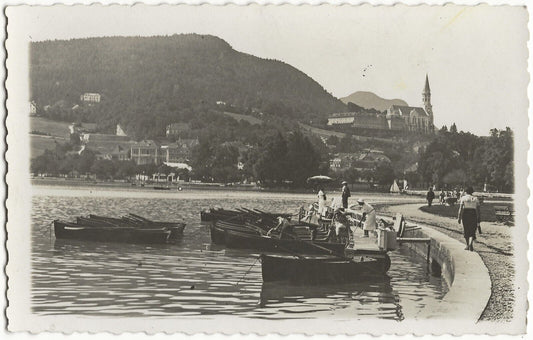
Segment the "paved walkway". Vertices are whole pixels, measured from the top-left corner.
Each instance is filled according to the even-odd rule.
[[[482,234],[477,236],[477,240],[474,245],[475,250],[480,256],[488,269],[492,284],[492,294],[485,310],[482,315],[480,320],[493,321],[510,321],[513,319],[514,293],[514,288],[515,266],[513,258],[513,245],[511,231],[511,227],[499,224],[486,222],[481,222]],[[377,213],[390,214],[402,213],[409,220],[416,221],[432,225],[435,229],[463,242],[464,242],[462,226],[458,224],[456,219],[431,214],[419,210],[420,204],[404,204],[381,207]],[[476,286],[471,288],[475,290]]]

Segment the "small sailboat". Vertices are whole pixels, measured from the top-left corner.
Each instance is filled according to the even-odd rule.
[[[396,180],[394,180],[394,181],[390,188],[390,193],[400,193],[400,190]]]

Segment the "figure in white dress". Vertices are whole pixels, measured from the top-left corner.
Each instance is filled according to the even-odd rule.
[[[326,208],[326,195],[323,189],[324,188],[320,188],[318,192],[318,214],[322,217],[324,213]]]
[[[370,204],[366,203],[363,199],[358,199],[358,203],[361,209],[363,216],[364,224],[363,229],[365,238],[369,236],[369,231],[373,231],[377,229],[376,214],[375,210]]]

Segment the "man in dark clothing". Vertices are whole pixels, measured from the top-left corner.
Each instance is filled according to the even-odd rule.
[[[432,187],[429,187],[429,191],[427,192],[427,196],[426,196],[428,204],[428,207],[431,207],[433,199],[435,198],[435,195],[433,191]]]
[[[348,199],[351,195],[350,191],[348,187],[348,183],[345,181],[343,181],[342,184],[343,185],[342,190],[342,205],[344,209],[348,208]]]

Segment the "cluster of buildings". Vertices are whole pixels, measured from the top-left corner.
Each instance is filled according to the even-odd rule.
[[[82,144],[80,154],[86,150],[91,150],[95,152],[98,159],[125,161],[133,161],[138,165],[154,164],[157,165],[165,164],[172,167],[178,168],[182,168],[190,170],[190,166],[188,165],[192,150],[199,143],[198,139],[184,139],[178,138],[177,140],[165,138],[154,140],[133,141],[124,132],[124,130],[117,124],[116,134],[105,134],[95,133],[87,129],[87,126],[82,125],[74,127],[79,134]]]
[[[332,126],[339,126],[350,127],[356,129],[363,129],[387,131],[402,131],[426,134],[434,133],[434,119],[431,102],[431,94],[428,77],[426,74],[425,84],[422,95],[423,107],[416,107],[397,105],[391,105],[385,113],[351,112],[336,113],[329,116],[327,125]]]
[[[330,169],[336,172],[350,169],[354,169],[358,171],[373,170],[377,164],[382,163],[391,163],[391,160],[385,155],[383,151],[379,150],[365,149],[360,152],[356,153],[339,153],[334,155],[330,160]]]
[[[81,107],[79,106],[85,104],[89,106],[100,103],[102,98],[101,94],[97,93],[84,93],[80,95],[80,105],[75,104],[70,108],[73,112]],[[38,107],[36,102],[32,100],[29,103],[29,112],[30,116],[38,115]],[[64,108],[67,104],[65,100],[61,100],[53,105],[45,105],[41,107],[45,112],[49,110],[54,106],[58,105]]]

